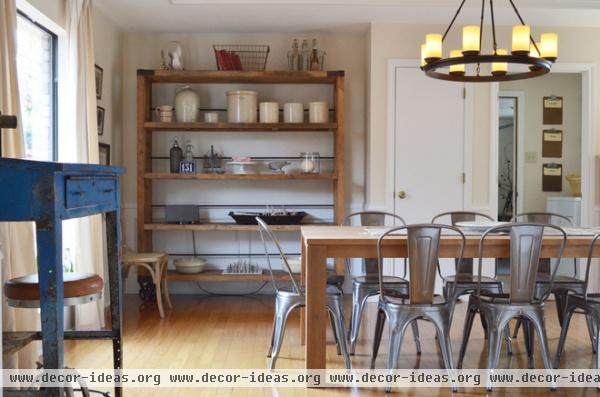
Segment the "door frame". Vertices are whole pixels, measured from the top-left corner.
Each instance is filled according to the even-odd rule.
[[[388,60],[387,75],[387,122],[386,135],[387,149],[386,147],[387,170],[391,170],[386,173],[386,196],[385,205],[387,211],[395,213],[396,183],[396,140],[397,136],[396,125],[396,70],[399,68],[420,68],[420,60],[416,59],[409,59],[393,58]],[[465,90],[463,125],[463,172],[465,176],[463,180],[463,198],[462,209],[466,208],[470,208],[471,198],[471,184],[472,154],[471,150],[472,132],[472,95],[470,95],[472,88],[466,85]]]
[[[596,96],[594,88],[596,87],[596,65],[589,63],[558,63],[553,66],[552,73],[580,73],[582,77],[582,131],[581,162],[582,194],[581,217],[582,226],[591,226],[597,223],[595,201],[596,182],[595,162],[596,138],[594,133],[596,129],[594,113],[596,106]],[[497,184],[498,166],[497,154],[498,148],[498,103],[499,83],[492,83],[490,90],[490,136],[489,191],[490,211],[497,207],[498,188]]]
[[[525,128],[524,124],[525,102],[525,93],[522,91],[498,91],[498,100],[502,97],[512,97],[517,98],[518,107],[515,115],[517,132],[516,137],[517,143],[516,160],[516,165],[520,164],[524,164],[525,157],[525,153],[523,145],[518,143],[524,141],[524,132]],[[524,171],[523,167],[516,167],[517,187],[517,193],[524,191]],[[523,194],[518,194],[516,202],[516,209],[523,209]],[[495,215],[497,215],[498,202],[497,201],[497,192],[496,194],[495,206],[496,210]],[[498,181],[498,174],[496,174],[496,181]],[[519,211],[515,211],[516,214]],[[490,210],[494,211],[493,208]]]

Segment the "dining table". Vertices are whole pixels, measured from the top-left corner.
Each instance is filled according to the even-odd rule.
[[[326,310],[326,298],[325,294],[327,274],[326,262],[328,258],[335,258],[337,271],[346,263],[345,259],[358,258],[377,258],[377,242],[380,235],[387,230],[379,227],[338,226],[312,226],[308,225],[301,228],[301,254],[302,260],[301,277],[306,297],[306,305],[301,317],[301,327],[302,340],[305,345],[305,369],[326,369],[326,326],[329,320]],[[600,233],[600,229],[566,228],[568,237],[563,255],[564,258],[588,258],[590,242],[596,233]],[[483,258],[509,258],[510,238],[507,233],[491,234],[486,237]],[[382,256],[388,258],[408,258],[406,234],[397,234],[385,239],[382,243]],[[439,258],[455,258],[459,256],[463,238],[457,234],[444,234],[440,236],[439,251]],[[552,233],[545,233],[543,237],[540,258],[558,258],[563,236]],[[463,258],[479,258],[479,245],[482,233],[465,233],[465,242]],[[592,253],[592,258],[600,258],[600,243]],[[440,261],[443,264],[454,266],[454,261]]]

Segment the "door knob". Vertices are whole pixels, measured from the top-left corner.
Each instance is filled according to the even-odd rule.
[[[404,191],[400,191],[398,194],[398,198],[401,199],[405,199],[406,197],[406,192]]]

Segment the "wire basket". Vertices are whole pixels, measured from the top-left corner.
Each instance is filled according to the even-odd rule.
[[[267,45],[213,45],[217,67],[218,70],[233,71],[265,71],[268,55],[271,48]]]

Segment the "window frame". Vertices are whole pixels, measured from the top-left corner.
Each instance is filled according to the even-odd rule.
[[[52,159],[49,161],[58,162],[58,152],[59,154],[58,145],[59,139],[58,135],[59,115],[59,111],[58,106],[59,102],[58,97],[58,71],[59,67],[58,62],[58,35],[50,29],[38,22],[20,9],[17,9],[18,16],[22,17],[49,35],[51,40],[51,88],[52,92],[51,96],[52,116],[52,129],[51,133],[52,147]]]

